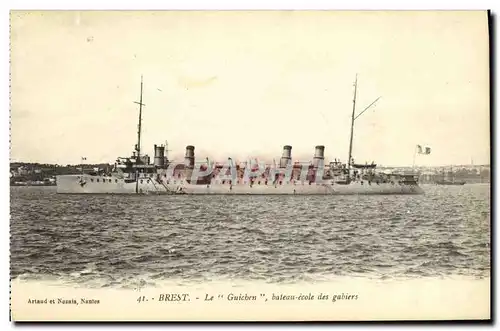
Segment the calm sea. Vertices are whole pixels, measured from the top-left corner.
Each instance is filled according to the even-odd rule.
[[[57,195],[53,187],[11,187],[11,279],[60,281],[71,286],[132,288],[138,285],[153,286],[163,281],[202,282],[208,280],[257,280],[272,283],[291,283],[353,276],[380,279],[399,279],[449,276],[490,277],[490,184],[473,184],[462,186],[445,186],[423,185],[426,195],[412,196],[154,196]]]

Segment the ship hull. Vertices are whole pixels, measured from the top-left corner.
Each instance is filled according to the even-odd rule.
[[[417,184],[383,183],[354,182],[349,184],[322,183],[302,183],[279,185],[238,184],[232,185],[215,183],[217,184],[202,185],[188,184],[181,180],[167,184],[162,184],[150,179],[141,179],[137,182],[126,182],[122,179],[110,177],[67,175],[57,176],[57,193],[66,194],[176,194],[199,195],[367,195],[424,194],[423,190]]]

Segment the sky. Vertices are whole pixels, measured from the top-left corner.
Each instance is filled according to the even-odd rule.
[[[358,80],[356,104],[357,115],[379,96],[378,102],[355,121],[353,155],[356,162],[373,162],[389,166],[412,165],[417,144],[432,150],[430,155],[417,155],[415,165],[432,166],[455,164],[488,164],[490,152],[489,115],[489,51],[487,13],[480,11],[363,12],[315,11],[100,11],[58,11],[32,12],[12,11],[11,16],[11,161],[78,164],[84,156],[88,163],[113,163],[118,156],[130,156],[137,140],[138,104],[142,74],[143,82],[142,148],[153,158],[153,145],[167,142],[170,159],[182,160],[186,145],[194,145],[196,158],[222,160],[254,157],[265,160],[279,159],[284,145],[291,145],[293,160],[307,161],[312,159],[316,145],[325,145],[325,158],[347,160],[355,76]]]

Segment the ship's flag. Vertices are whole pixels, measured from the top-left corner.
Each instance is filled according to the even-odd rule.
[[[418,154],[422,154],[427,155],[431,153],[431,148],[429,147],[422,148],[422,146],[421,145],[417,145],[417,148]]]

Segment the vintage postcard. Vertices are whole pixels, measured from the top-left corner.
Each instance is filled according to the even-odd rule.
[[[265,11],[12,11],[10,15],[11,105],[10,188],[11,199],[10,242],[11,320],[19,321],[327,321],[490,320],[491,267],[489,16],[487,11],[316,11],[285,10]]]

